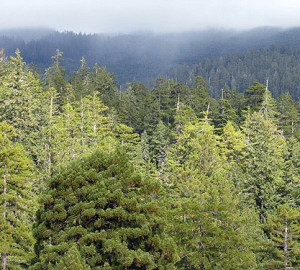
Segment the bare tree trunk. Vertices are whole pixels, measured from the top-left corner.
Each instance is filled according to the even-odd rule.
[[[288,269],[288,242],[287,244],[288,240],[288,230],[287,221],[285,221],[285,234],[284,247],[285,263],[285,269]]]
[[[83,99],[81,95],[81,128],[80,126],[81,134],[81,144],[83,147],[84,143],[84,134],[83,136],[84,132],[84,114],[83,110],[84,112],[84,108]]]
[[[6,158],[5,156],[4,167],[3,184],[3,203],[2,201],[3,209],[3,217],[4,223],[6,220],[6,212],[7,202],[5,197],[7,192],[7,187],[6,189],[7,181],[6,177],[7,175],[7,169]],[[6,270],[7,268],[7,250],[4,250],[1,254],[1,263],[3,270]],[[6,239],[6,237],[4,237],[4,242]]]
[[[52,123],[53,107],[53,97],[51,97],[50,102],[50,108],[49,123],[50,133],[48,139],[48,172],[50,176],[51,174],[51,127]]]

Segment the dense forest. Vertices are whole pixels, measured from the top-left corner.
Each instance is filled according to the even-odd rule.
[[[116,75],[119,87],[126,88],[126,83],[132,81],[143,82],[152,87],[157,77],[172,78],[177,82],[191,86],[195,84],[195,78],[200,75],[204,78],[213,97],[218,99],[225,84],[231,88],[236,87],[237,92],[242,92],[246,89],[255,81],[265,84],[269,80],[269,89],[277,99],[281,93],[289,91],[294,99],[299,99],[299,79],[297,75],[300,68],[299,62],[300,54],[300,28],[285,29],[264,27],[246,31],[220,30],[213,29],[204,31],[166,34],[141,33],[108,35],[102,34],[78,34],[71,32],[57,32],[50,29],[21,29],[0,30],[0,48],[4,48],[7,55],[12,55],[18,47],[21,51],[25,62],[32,63],[42,71],[51,65],[51,57],[57,48],[64,52],[63,59],[63,65],[68,76],[80,67],[80,60],[83,55],[88,65],[93,66],[97,63]]]
[[[300,80],[298,75],[300,71],[300,52],[299,48],[293,48],[289,46],[284,46],[280,47],[273,45],[267,48],[263,48],[256,50],[251,50],[244,53],[237,53],[215,58],[206,58],[196,64],[192,65],[183,64],[175,66],[168,71],[168,77],[173,78],[179,82],[190,85],[194,83],[197,76],[202,76],[208,84],[210,94],[216,98],[220,96],[222,88],[226,85],[231,88],[236,88],[239,93],[249,87],[254,81],[258,81],[262,83],[268,82],[268,87],[275,97],[279,97],[281,93],[288,91],[295,99],[299,99],[300,85]]]
[[[126,84],[126,89],[120,90],[115,75],[97,64],[90,67],[84,56],[80,59],[77,70],[68,73],[63,65],[65,53],[57,49],[45,73],[41,73],[36,67],[24,61],[19,50],[7,57],[2,49],[0,56],[0,202],[0,241],[1,265],[3,269],[203,269],[298,269],[300,261],[300,159],[299,102],[291,94],[299,93],[292,81],[289,92],[274,90],[276,100],[268,88],[273,82],[264,84],[254,81],[242,91],[237,91],[236,86],[244,87],[243,81],[235,85],[220,79],[221,92],[211,92],[205,80],[199,74],[203,65],[197,65],[193,84],[182,84],[175,80],[158,77],[150,88],[134,80]],[[272,48],[258,51],[267,55],[272,49],[280,60],[280,51]],[[233,56],[227,56],[228,67],[235,61]],[[220,60],[212,60],[211,66],[218,65]],[[283,52],[293,61],[294,54]],[[246,61],[240,64],[240,71],[247,65]]]

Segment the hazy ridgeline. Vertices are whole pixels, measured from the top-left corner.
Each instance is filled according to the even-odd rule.
[[[127,82],[140,81],[152,86],[156,78],[160,76],[173,78],[174,80],[184,84],[193,85],[196,77],[200,75],[205,79],[214,98],[219,98],[221,91],[225,84],[230,87],[236,87],[238,92],[243,92],[254,80],[264,83],[268,80],[272,92],[278,97],[281,92],[289,91],[294,98],[298,98],[297,94],[299,82],[297,77],[300,37],[299,28],[289,29],[283,29],[267,27],[247,31],[219,30],[215,29],[197,32],[161,34],[155,34],[150,32],[108,35],[100,34],[76,34],[72,32],[65,32],[61,33],[47,29],[4,30],[0,31],[0,47],[5,49],[7,55],[14,54],[16,47],[20,49],[24,62],[33,63],[44,73],[45,69],[51,64],[51,57],[57,49],[63,52],[63,64],[68,74],[80,67],[80,58],[84,57],[90,67],[97,63],[101,66],[106,66],[108,71],[115,74],[119,85],[124,89]],[[286,73],[290,77],[289,82],[285,82]],[[282,65],[288,68],[282,71]],[[232,66],[241,67],[235,70]],[[248,52],[252,49],[252,54]]]

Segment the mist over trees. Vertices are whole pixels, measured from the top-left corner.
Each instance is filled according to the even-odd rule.
[[[283,92],[289,91],[294,98],[298,99],[297,93],[299,85],[299,80],[297,76],[299,67],[299,28],[285,29],[266,27],[245,31],[221,30],[215,29],[197,32],[165,34],[141,33],[111,35],[97,34],[77,34],[70,32],[59,33],[48,29],[32,29],[4,31],[0,31],[0,47],[5,49],[6,53],[11,56],[17,48],[22,51],[22,55],[27,63],[33,63],[44,73],[45,69],[51,64],[51,57],[57,48],[64,52],[63,59],[63,64],[68,75],[73,71],[78,69],[83,55],[88,64],[92,66],[97,63],[101,66],[105,66],[109,72],[114,73],[117,77],[118,84],[125,88],[127,82],[135,80],[153,86],[156,77],[172,78],[182,84],[194,85],[196,76],[202,76],[208,85],[210,93],[214,98],[218,98],[225,84],[231,88],[236,87],[238,92],[242,92],[255,81],[265,84],[269,79],[269,88],[277,98]]]

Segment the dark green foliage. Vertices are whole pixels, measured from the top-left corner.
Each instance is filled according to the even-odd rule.
[[[250,109],[251,112],[256,111],[257,111],[261,108],[263,101],[264,94],[266,90],[266,87],[262,84],[258,82],[254,82],[254,84],[247,89],[245,91],[245,102],[244,107],[245,105],[245,110]]]
[[[220,134],[222,130],[226,125],[228,121],[236,122],[237,124],[238,120],[238,117],[236,113],[236,110],[232,107],[230,97],[231,99],[231,91],[227,88],[229,87],[224,87],[224,89],[222,89],[222,94],[220,99],[219,100],[219,114],[215,119],[214,121],[216,130],[217,130]]]
[[[84,259],[82,259],[80,253],[77,248],[75,244],[74,244],[65,254],[62,259],[61,259],[59,264],[55,267],[58,270],[72,270],[76,269],[77,270],[90,270],[90,268],[86,263]]]
[[[243,53],[233,53],[223,56],[206,58],[190,64],[190,66],[182,65],[175,67],[168,73],[170,78],[176,78],[180,83],[184,83],[190,85],[195,84],[196,77],[200,75],[204,78],[208,85],[211,95],[215,98],[219,97],[221,93],[221,89],[226,85],[230,88],[236,88],[238,92],[242,92],[250,86],[255,81],[262,83],[269,81],[269,89],[277,99],[280,95],[288,90],[294,99],[299,99],[299,75],[300,67],[299,63],[300,53],[299,46],[298,48],[287,46],[274,45],[269,47],[269,43],[267,48],[253,49]],[[264,37],[267,37],[265,32]]]
[[[131,269],[172,269],[176,256],[176,248],[172,239],[165,234],[166,221],[164,215],[164,210],[157,199],[157,194],[161,188],[159,183],[149,179],[145,180],[135,173],[129,163],[128,158],[123,152],[117,151],[107,154],[99,151],[89,157],[72,163],[58,171],[50,181],[48,188],[41,198],[42,207],[37,214],[37,221],[34,227],[34,234],[37,241],[36,247],[37,261],[33,269],[49,269],[59,263],[60,259],[74,243],[80,252],[81,256],[92,269],[122,269],[127,267]]]
[[[278,109],[280,113],[280,126],[283,130],[285,136],[290,137],[290,136],[295,137],[299,139],[300,137],[299,119],[300,119],[299,115],[299,111],[300,109],[299,105],[292,97],[288,91],[287,93],[285,93],[281,94],[278,100]]]

